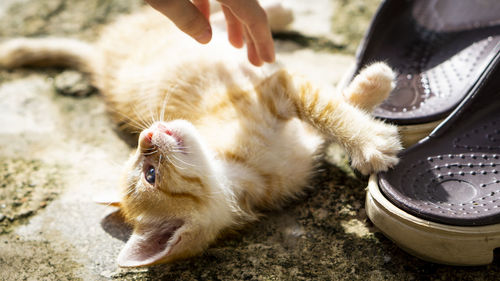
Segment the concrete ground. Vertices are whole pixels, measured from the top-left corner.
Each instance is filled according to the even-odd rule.
[[[354,176],[342,151],[334,145],[330,147],[320,171],[311,184],[314,188],[282,210],[266,212],[266,216],[233,236],[221,240],[200,256],[173,264],[137,269],[119,269],[115,260],[130,231],[114,208],[94,204],[91,198],[115,186],[120,167],[132,149],[122,137],[108,117],[103,101],[81,73],[57,69],[20,69],[12,71],[0,70],[0,280],[157,280],[161,279],[172,280],[497,280],[500,269],[500,261],[481,267],[453,267],[424,262],[405,253],[387,239],[367,220],[364,207],[366,181]],[[293,33],[276,35],[278,56],[289,68],[297,69],[332,85],[336,84],[354,61],[353,54],[379,0],[316,0],[312,1],[288,0],[297,18],[292,26]],[[1,0],[0,5],[0,40],[18,36],[61,35],[93,40],[101,26],[119,14],[133,11],[142,5],[140,0]]]

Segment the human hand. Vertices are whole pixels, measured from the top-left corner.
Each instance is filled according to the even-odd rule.
[[[274,62],[275,57],[273,41],[265,12],[256,0],[216,0],[221,4],[224,15],[226,19],[228,34],[228,39],[233,46],[241,48],[246,42],[248,58],[251,63],[257,66],[261,65],[265,62]],[[210,12],[209,0],[194,0],[191,2],[188,0],[144,0],[150,5],[173,21],[179,29],[189,35],[202,44],[208,43],[211,39],[212,33],[211,27],[209,22]]]

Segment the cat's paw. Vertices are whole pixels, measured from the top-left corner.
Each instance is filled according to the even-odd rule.
[[[361,71],[353,80],[343,92],[344,99],[351,104],[370,112],[387,98],[395,86],[395,78],[396,76],[392,69],[386,64],[382,62],[378,62],[370,65],[361,70]]]
[[[351,166],[365,175],[385,171],[397,164],[399,160],[397,156],[402,147],[396,126],[385,124],[381,122],[377,122],[377,124],[373,124],[368,132],[364,135],[362,140],[357,148],[351,150]]]

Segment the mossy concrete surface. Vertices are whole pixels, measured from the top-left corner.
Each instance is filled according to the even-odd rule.
[[[265,211],[262,219],[233,235],[223,238],[200,256],[172,264],[136,269],[119,269],[116,264],[116,257],[131,231],[113,207],[96,205],[91,198],[116,187],[121,165],[132,150],[108,117],[104,103],[85,76],[71,71],[58,69],[18,69],[13,71],[0,70],[0,280],[323,280],[496,280],[500,271],[500,261],[484,267],[453,267],[424,262],[405,253],[387,239],[367,220],[364,207],[366,181],[354,175],[342,150],[336,145],[329,146],[324,163],[305,195],[291,202],[283,209]],[[333,87],[349,69],[354,61],[353,53],[379,0],[342,1],[338,0],[287,0],[286,4],[293,9],[296,19],[291,32],[277,35],[278,57],[291,69],[300,71]],[[120,14],[133,11],[143,4],[139,0],[1,0],[0,5],[0,39],[5,40],[11,37],[57,35],[92,40],[96,38],[99,28]]]

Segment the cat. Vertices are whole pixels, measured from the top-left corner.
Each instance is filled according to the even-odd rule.
[[[283,69],[265,71],[249,64],[241,51],[231,48],[225,38],[216,36],[209,45],[199,45],[150,7],[133,14],[123,16],[103,29],[99,41],[90,43],[68,38],[16,38],[0,43],[0,67],[9,69],[24,66],[67,66],[89,73],[93,84],[103,96],[111,115],[124,131],[138,135],[138,146],[126,164],[120,185],[122,192],[121,197],[108,203],[119,206],[125,218],[133,227],[133,233],[118,256],[118,264],[123,267],[138,267],[173,261],[199,254],[226,231],[256,220],[260,209],[277,208],[303,191],[316,168],[323,143],[332,140],[342,145],[351,157],[352,166],[364,174],[387,170],[398,162],[397,155],[401,148],[396,127],[371,118],[369,112],[387,97],[394,86],[394,73],[385,63],[375,63],[361,71],[341,94],[322,91],[300,76],[291,74]],[[274,13],[268,13],[271,21]]]

